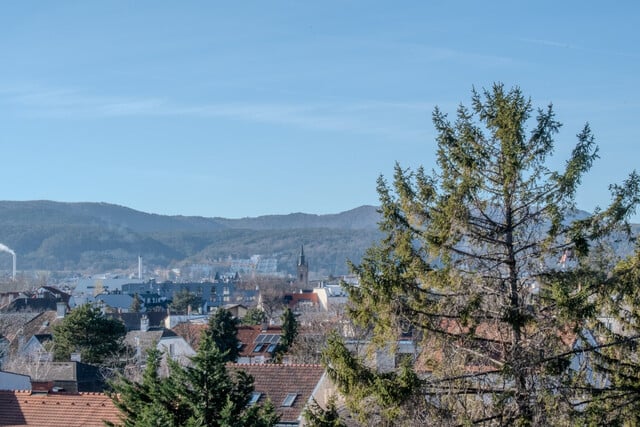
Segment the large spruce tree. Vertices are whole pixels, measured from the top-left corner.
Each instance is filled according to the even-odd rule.
[[[351,303],[349,314],[355,325],[369,332],[370,345],[385,349],[402,335],[416,338],[419,350],[414,362],[406,360],[396,372],[379,373],[348,351],[340,338],[332,336],[324,356],[329,374],[362,420],[393,425],[569,425],[592,412],[585,402],[598,402],[608,383],[595,379],[593,369],[582,355],[616,348],[617,344],[603,345],[607,338],[595,328],[604,308],[598,301],[605,295],[609,263],[598,261],[592,247],[605,247],[608,238],[625,236],[619,233],[638,202],[639,179],[634,172],[622,185],[612,185],[612,204],[589,215],[575,211],[574,198],[582,178],[597,157],[597,149],[588,124],[577,134],[577,142],[562,171],[551,171],[547,166],[554,149],[554,138],[560,128],[551,106],[536,111],[518,87],[508,90],[496,83],[491,89],[473,93],[470,107],[459,106],[454,123],[437,108],[432,115],[437,133],[437,169],[432,172],[406,170],[397,164],[392,185],[382,177],[378,180],[384,239],[368,251],[360,264],[351,267],[360,278],[359,286],[348,286]]]
[[[170,371],[169,377],[159,377],[157,372],[161,362],[161,353],[152,349],[148,355],[146,368],[141,382],[136,382],[121,378],[113,382],[113,391],[110,396],[122,414],[122,425],[132,427],[162,426],[217,427],[273,427],[279,419],[272,404],[268,402],[263,405],[249,405],[253,390],[253,378],[239,369],[235,374],[229,374],[224,356],[216,346],[211,336],[204,333],[197,353],[192,359],[190,366],[182,367],[176,361],[168,360]]]

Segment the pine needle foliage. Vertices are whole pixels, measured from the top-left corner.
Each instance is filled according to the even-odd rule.
[[[594,262],[594,247],[605,246],[614,237],[625,238],[626,221],[638,203],[639,179],[634,171],[623,184],[611,186],[612,198],[610,205],[591,214],[578,215],[574,199],[582,179],[597,158],[598,150],[588,124],[579,132],[572,153],[560,172],[548,168],[560,127],[551,105],[536,110],[518,87],[508,89],[496,83],[489,90],[473,91],[469,108],[461,104],[453,121],[437,107],[432,116],[437,134],[436,169],[428,174],[422,167],[414,171],[397,166],[391,184],[383,176],[378,179],[383,240],[368,250],[361,263],[350,267],[360,280],[359,285],[347,285],[351,303],[348,313],[355,327],[368,332],[367,339],[380,350],[408,334],[420,345],[416,360],[392,373],[380,373],[366,365],[366,359],[351,355],[340,338],[331,339],[324,358],[329,374],[363,422],[374,420],[391,425],[569,425],[586,420],[585,402],[595,392],[594,379],[579,355],[597,352],[589,340],[596,334],[598,340],[605,337],[591,330],[602,310],[599,302],[612,264]]]

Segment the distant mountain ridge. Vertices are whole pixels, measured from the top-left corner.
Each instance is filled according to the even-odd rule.
[[[138,255],[142,256],[148,269],[181,267],[191,264],[205,264],[230,258],[245,259],[257,254],[277,260],[279,272],[294,274],[300,245],[304,245],[311,272],[316,276],[340,275],[348,273],[346,259],[359,263],[367,248],[383,237],[377,226],[380,216],[375,206],[363,206],[336,214],[318,215],[299,213],[235,219],[161,215],[143,212],[122,206],[105,203],[68,203],[41,200],[43,201],[0,201],[0,242],[17,252],[19,270],[75,271],[85,273],[97,273],[122,269],[136,274]],[[12,259],[0,253],[0,271],[10,272]],[[628,245],[613,243],[617,252],[627,254],[633,249]],[[572,217],[579,218],[589,214],[577,210]],[[639,225],[633,225],[633,234],[638,234]]]
[[[273,229],[315,228],[356,229],[376,229],[379,216],[375,206],[363,206],[336,214],[319,215],[302,213],[294,213],[282,215],[270,215],[232,219],[217,217],[187,216],[173,216],[148,213],[115,204],[86,202],[59,202],[42,200],[40,201],[0,201],[0,222],[7,224],[68,224],[103,225],[109,227],[124,227],[137,232],[196,231],[213,231],[226,228],[262,230]]]
[[[299,245],[303,243],[314,268],[318,273],[335,274],[346,274],[346,259],[359,260],[365,250],[380,235],[376,228],[379,216],[375,206],[362,206],[339,214],[318,215],[299,213],[236,219],[160,215],[138,211],[127,207],[105,203],[71,203],[40,200],[36,201],[0,201],[0,242],[18,252],[20,269],[53,270],[105,270],[130,267],[140,253],[150,265],[165,267],[232,256],[247,257],[256,254],[277,257],[284,271],[293,271]],[[7,269],[6,261],[0,256],[0,269]]]

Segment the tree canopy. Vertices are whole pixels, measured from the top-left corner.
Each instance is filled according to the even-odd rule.
[[[290,348],[296,338],[298,334],[298,322],[292,310],[288,306],[284,311],[281,317],[282,323],[282,331],[281,340],[280,344],[285,352]]]
[[[171,304],[171,309],[178,313],[187,313],[189,309],[196,311],[200,308],[203,302],[202,298],[191,292],[187,289],[183,289],[179,291],[174,293],[173,298]]]
[[[553,171],[547,166],[554,150],[554,139],[560,128],[551,105],[536,110],[518,87],[507,90],[500,83],[487,90],[473,91],[470,107],[460,106],[453,122],[437,108],[432,115],[437,134],[437,169],[428,174],[422,167],[414,171],[397,166],[391,185],[381,176],[378,181],[384,239],[368,250],[360,265],[350,265],[361,283],[347,287],[351,302],[348,313],[355,326],[367,331],[372,347],[385,348],[406,336],[418,342],[418,354],[393,372],[378,373],[348,351],[342,339],[333,336],[323,357],[329,373],[362,421],[372,417],[394,425],[422,423],[444,425],[565,425],[587,421],[592,403],[601,402],[608,388],[595,380],[596,362],[586,363],[585,353],[599,357],[599,366],[613,370],[615,357],[604,360],[604,348],[617,351],[628,338],[607,342],[607,334],[597,327],[599,317],[604,313],[603,301],[615,305],[605,287],[615,259],[606,262],[600,249],[613,239],[623,239],[626,221],[638,203],[639,180],[634,171],[622,185],[611,185],[612,201],[608,207],[577,217],[574,198],[583,177],[597,158],[597,148],[588,124],[577,135],[577,142],[562,171]],[[571,269],[557,260],[571,258]]]
[[[87,304],[74,308],[59,324],[53,326],[54,358],[58,361],[69,361],[71,353],[80,352],[82,362],[93,364],[101,364],[108,358],[118,354],[124,350],[123,341],[126,331],[124,324],[119,320],[105,317],[97,307]]]
[[[123,426],[130,427],[154,426],[227,427],[273,427],[279,419],[271,403],[249,405],[253,390],[253,378],[242,371],[232,375],[227,371],[224,356],[216,346],[210,335],[204,333],[197,354],[193,357],[191,366],[183,367],[171,360],[168,361],[170,370],[169,376],[161,378],[158,374],[162,354],[156,350],[151,350],[148,354],[147,362],[142,381],[138,383],[121,377],[113,383],[113,391],[110,396],[122,414]]]
[[[282,362],[282,357],[290,348],[294,342],[298,334],[298,322],[292,310],[288,307],[286,307],[281,316],[282,326],[282,330],[279,342],[273,355],[274,360],[278,363]]]
[[[266,321],[266,316],[263,310],[257,307],[253,307],[249,309],[245,315],[242,320],[242,323],[246,325],[260,325]]]

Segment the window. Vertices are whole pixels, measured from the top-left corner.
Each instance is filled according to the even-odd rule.
[[[270,344],[267,350],[267,352],[272,353],[275,351],[277,344]]]
[[[253,352],[260,352],[263,346],[263,344],[257,344],[254,349]]]
[[[394,368],[398,368],[403,365],[402,364],[407,362],[411,365],[414,361],[414,355],[411,353],[396,353],[394,359]]]
[[[263,393],[257,392],[253,392],[250,400],[248,404],[248,406],[251,406],[257,403],[260,398],[262,394]]]
[[[297,396],[297,393],[288,393],[283,402],[281,406],[285,407],[289,407],[293,406],[295,400]]]

